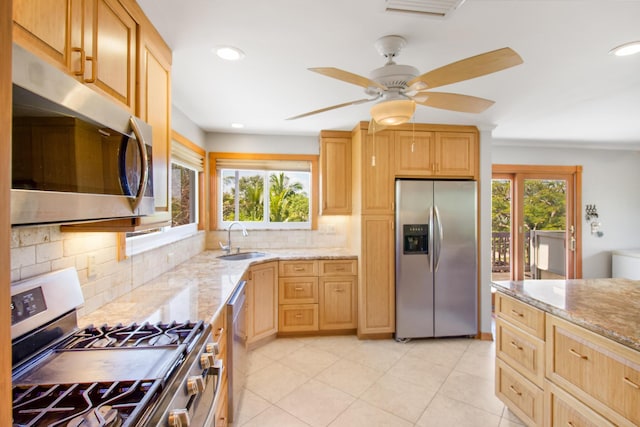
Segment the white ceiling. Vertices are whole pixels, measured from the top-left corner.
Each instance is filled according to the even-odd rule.
[[[409,42],[396,59],[397,63],[415,66],[422,73],[464,58],[507,46],[519,53],[525,64],[489,75],[436,89],[491,99],[497,102],[482,114],[455,113],[418,105],[415,122],[477,125],[482,129],[492,129],[495,139],[547,141],[623,146],[640,145],[640,55],[619,58],[607,53],[612,47],[640,38],[640,0],[468,0],[446,18],[385,11],[385,0],[137,0],[173,51],[172,99],[175,106],[205,131],[292,135],[317,135],[321,129],[352,129],[358,121],[368,120],[371,103],[347,107],[292,121],[284,119],[309,111],[366,97],[362,88],[308,71],[308,67],[335,67],[365,76],[385,63],[374,47],[375,40],[384,35],[399,34]],[[215,45],[235,45],[247,54],[241,62],[228,62],[217,58],[211,51]],[[236,121],[246,127],[238,131],[229,126]]]

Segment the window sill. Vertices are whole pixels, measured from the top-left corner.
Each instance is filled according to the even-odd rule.
[[[157,232],[145,235],[132,237],[126,239],[126,257],[132,256],[152,250],[187,238],[195,235],[199,232],[197,229],[197,224],[190,224],[182,226],[167,228]]]

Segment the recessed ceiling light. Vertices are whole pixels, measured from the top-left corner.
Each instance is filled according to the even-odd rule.
[[[638,53],[640,52],[640,41],[635,41],[626,43],[611,49],[609,53],[613,54],[617,56],[626,56]]]
[[[239,129],[244,128],[244,124],[240,123],[232,123],[231,126],[232,128]]]
[[[235,61],[243,59],[245,55],[243,51],[235,47],[231,46],[221,46],[214,48],[214,50],[217,56],[223,59],[231,61]]]

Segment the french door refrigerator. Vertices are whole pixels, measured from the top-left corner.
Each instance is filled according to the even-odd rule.
[[[447,181],[398,179],[396,183],[395,194],[396,200],[396,340],[415,338],[477,335],[477,210],[476,181]]]

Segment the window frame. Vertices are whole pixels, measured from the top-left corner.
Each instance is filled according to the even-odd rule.
[[[209,231],[215,231],[222,230],[218,215],[218,200],[221,195],[221,189],[219,188],[217,163],[218,159],[239,160],[302,161],[308,161],[311,165],[310,169],[311,177],[310,190],[311,194],[309,195],[311,207],[310,212],[310,230],[317,230],[318,222],[317,218],[319,210],[319,155],[291,154],[242,153],[232,152],[211,152],[208,154],[209,174],[209,198],[210,202],[209,211]]]
[[[185,148],[191,151],[198,157],[202,159],[203,166],[201,171],[196,170],[197,192],[197,199],[196,203],[197,215],[197,222],[174,227],[170,225],[171,223],[171,213],[169,210],[169,225],[158,227],[158,231],[143,235],[127,237],[125,232],[118,233],[118,260],[121,261],[128,257],[142,253],[172,243],[182,240],[197,233],[206,229],[206,198],[205,180],[206,172],[206,150],[192,142],[184,136],[177,132],[172,130],[171,135],[171,146],[176,142],[180,144]],[[191,166],[173,158],[173,151],[168,163],[170,169],[173,162],[191,168]],[[170,193],[171,178],[169,178],[167,191]],[[171,176],[171,171],[169,170],[167,175]]]

